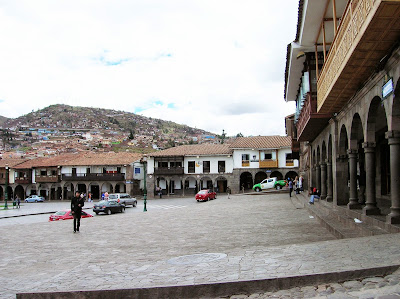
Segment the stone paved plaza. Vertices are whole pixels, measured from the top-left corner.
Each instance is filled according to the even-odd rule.
[[[102,215],[82,220],[81,232],[77,234],[72,233],[72,221],[23,224],[2,227],[3,231],[0,238],[2,252],[0,258],[2,289],[0,298],[15,298],[16,293],[35,292],[53,292],[143,288],[147,287],[193,285],[238,281],[258,280],[292,276],[300,276],[331,272],[349,271],[396,265],[400,265],[400,240],[397,234],[351,239],[337,240],[311,216],[306,208],[301,208],[285,194],[262,195],[221,196],[212,201],[168,209],[150,209],[145,213],[139,211],[108,216]],[[259,292],[250,296],[264,298],[270,297]],[[280,296],[290,298],[291,290]],[[144,209],[141,200],[137,209]],[[397,288],[394,283],[386,283]],[[315,290],[314,296],[320,295]]]

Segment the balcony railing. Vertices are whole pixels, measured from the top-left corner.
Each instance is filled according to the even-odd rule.
[[[332,43],[317,82],[318,100],[318,112],[325,113],[332,113],[340,111],[344,105],[357,91],[362,83],[370,77],[383,57],[390,53],[390,48],[397,42],[400,29],[397,25],[399,17],[399,11],[400,1],[396,0],[350,0],[341,19],[340,25]]]
[[[184,174],[184,168],[182,167],[158,167],[154,169],[154,174],[158,174],[163,175],[163,174],[168,175],[177,175]]]
[[[276,160],[269,159],[267,160],[261,160],[259,163],[259,167],[262,168],[277,168],[278,166],[278,161]]]
[[[249,167],[250,165],[250,161],[246,160],[242,160],[242,167]]]
[[[286,162],[286,166],[289,167],[293,167],[294,165],[294,160],[292,159],[287,159]]]
[[[315,94],[307,93],[307,95],[303,105],[303,107],[299,115],[299,116],[298,120],[296,124],[298,135],[300,137],[302,133],[310,118],[313,113],[316,113],[317,109],[317,101],[316,96]]]
[[[57,175],[45,176],[36,175],[35,177],[35,181],[38,183],[53,183],[60,182],[60,176]]]
[[[17,177],[16,179],[15,177],[15,183],[20,184],[28,184],[32,183],[32,178],[30,177],[20,177],[22,178]]]
[[[328,114],[317,113],[317,99],[315,93],[308,93],[305,100],[296,125],[297,129],[297,141],[312,141],[320,132],[327,124],[331,116]]]
[[[74,174],[71,173],[67,174],[63,174],[61,178],[65,181],[124,181],[125,179],[125,174],[123,173],[80,173]]]

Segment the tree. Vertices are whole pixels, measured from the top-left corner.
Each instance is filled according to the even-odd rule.
[[[131,140],[135,139],[134,138],[134,130],[130,130],[130,134],[128,138]]]
[[[242,133],[241,132],[237,134],[236,137],[244,137]]]

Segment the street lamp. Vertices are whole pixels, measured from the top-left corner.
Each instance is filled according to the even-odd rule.
[[[142,211],[147,212],[147,191],[146,180],[147,172],[146,174],[147,168],[147,156],[145,156],[143,157],[144,173],[144,210]]]
[[[5,201],[4,210],[7,210],[8,208],[7,202],[8,198],[8,191],[9,175],[9,168],[7,163],[5,166],[6,171],[5,178],[5,194],[4,192],[5,197]]]

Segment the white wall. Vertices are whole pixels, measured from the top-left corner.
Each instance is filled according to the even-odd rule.
[[[299,166],[299,162],[296,158],[296,160],[294,160],[294,166],[286,166],[286,154],[288,154],[292,153],[291,149],[289,148],[283,148],[285,149],[280,149],[278,152],[278,159],[279,159],[278,163],[278,167],[281,168],[292,168],[297,167]]]
[[[152,157],[148,157],[147,162],[147,174],[154,174],[154,167],[155,169],[154,162],[154,158]]]
[[[143,180],[144,178],[144,167],[142,163],[138,162],[134,162],[133,165],[133,179],[138,180]],[[138,168],[140,169],[140,173],[135,173],[135,169]]]
[[[259,168],[259,162],[254,162],[250,162],[250,164],[251,165],[247,167],[243,167],[242,164],[242,154],[248,154],[249,156],[250,161],[254,160],[253,159],[254,154],[256,156],[256,160],[259,161],[260,157],[259,156],[259,150],[253,149],[255,150],[249,149],[235,149],[233,154],[234,164],[234,168]]]
[[[184,173],[188,175],[188,162],[191,161],[195,161],[195,173],[198,174],[203,174],[203,161],[210,161],[210,174],[217,174],[218,172],[218,161],[225,161],[225,173],[232,173],[233,171],[233,158],[232,156],[228,157],[228,155],[223,155],[219,156],[197,156],[188,156],[184,157]]]

